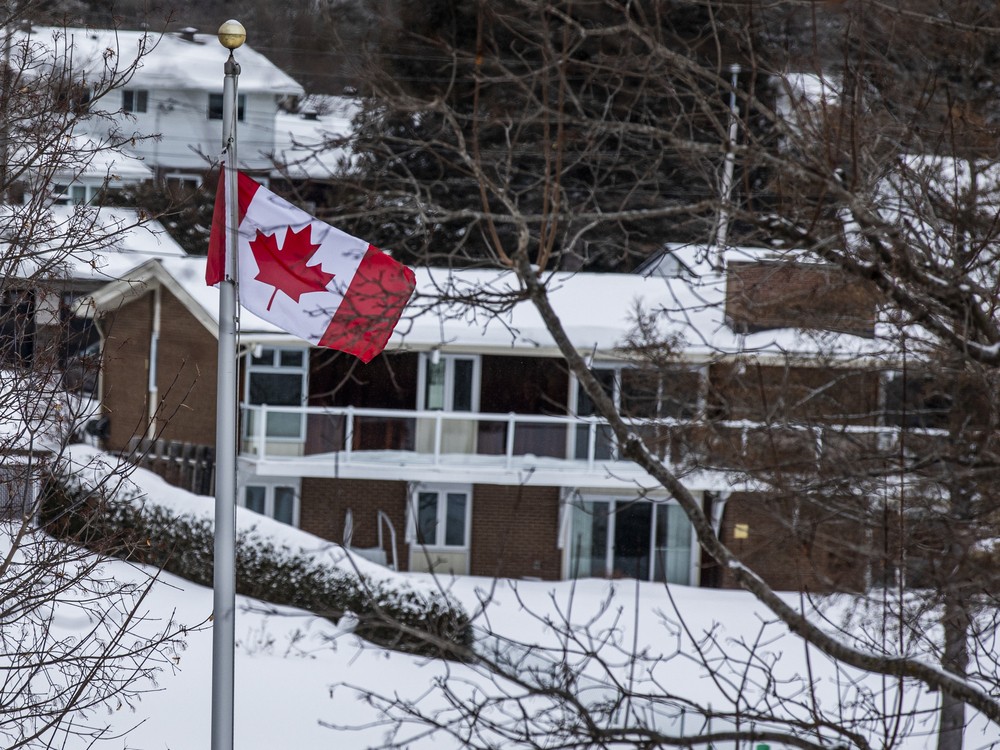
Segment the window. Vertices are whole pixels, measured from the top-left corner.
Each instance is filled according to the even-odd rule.
[[[944,378],[936,378],[928,374],[913,372],[904,374],[900,372],[888,374],[883,383],[883,421],[885,425],[908,428],[947,428],[953,401],[952,395],[949,391],[951,386]]]
[[[413,508],[417,543],[431,548],[466,548],[468,543],[471,500],[471,488],[463,486],[444,486],[440,487],[421,487],[416,494],[416,507]]]
[[[35,296],[31,291],[11,289],[6,289],[0,295],[0,363],[7,365],[19,365],[28,362],[33,356],[35,336]]]
[[[594,459],[603,460],[611,458],[612,453],[613,437],[610,428],[602,424],[597,424],[593,432],[594,444],[592,449]],[[591,450],[591,425],[578,425],[575,431],[575,459],[587,459]],[[612,369],[594,369],[593,374],[600,384],[605,393],[617,401],[616,371]],[[581,417],[594,417],[596,413],[596,408],[593,402],[576,379],[576,414]]]
[[[621,370],[621,407],[624,415],[637,418],[691,418],[697,413],[701,396],[700,389],[701,380],[699,371],[679,367],[666,369],[630,368]]]
[[[131,113],[143,113],[147,112],[148,104],[148,91],[144,90],[139,90],[125,89],[123,92],[123,101],[122,108],[124,112]]]
[[[102,192],[104,186],[94,185],[75,184],[71,185],[57,184],[53,186],[53,202],[60,205],[81,205],[93,203]]]
[[[438,354],[437,356],[423,355],[421,376],[423,383],[421,390],[421,403],[418,408],[429,410],[456,411],[476,411],[478,407],[478,379],[479,360],[474,357],[465,357]]]
[[[255,405],[300,407],[306,402],[308,357],[306,348],[263,347],[251,356],[247,372],[246,394],[248,404]],[[276,411],[267,414],[266,437],[298,441],[303,439],[305,432],[305,413],[300,411]],[[252,411],[247,418],[247,437],[252,438],[256,436],[257,429]]]
[[[245,486],[242,496],[243,506],[253,511],[290,525],[298,525],[298,509],[299,489],[297,484],[286,479],[270,481],[255,476],[252,483]]]
[[[572,522],[568,568],[568,576],[572,578],[593,577],[627,577],[641,580],[687,584],[693,583],[693,560],[692,527],[682,509],[675,504],[662,501],[656,502],[621,498],[577,498],[572,505]]]
[[[592,372],[608,396],[621,411],[623,417],[637,420],[684,419],[694,417],[702,407],[704,369],[679,365],[666,368],[595,367]],[[601,422],[594,432],[593,458],[600,460],[612,458],[614,454],[614,443],[610,429]],[[575,458],[587,460],[591,448],[590,425],[579,425],[575,431]],[[596,409],[590,398],[576,380],[575,414],[580,417],[592,417],[596,415]],[[648,440],[655,442],[661,438],[654,432],[646,436]]]
[[[208,109],[208,120],[223,120],[223,94],[209,94]],[[245,121],[246,98],[244,94],[239,94],[237,98],[237,121]]]
[[[190,200],[189,194],[198,190],[202,183],[201,177],[196,174],[172,173],[168,173],[163,176],[163,183],[172,196],[181,197],[187,196]]]

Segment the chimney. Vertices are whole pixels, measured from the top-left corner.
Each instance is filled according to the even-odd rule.
[[[179,34],[182,39],[189,42],[196,42],[195,35],[198,31],[198,29],[192,26],[188,26],[179,30]]]

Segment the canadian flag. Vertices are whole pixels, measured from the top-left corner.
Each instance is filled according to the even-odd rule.
[[[238,205],[239,293],[241,305],[263,319],[315,345],[344,351],[357,356],[366,363],[378,355],[384,348],[415,287],[414,272],[371,245],[324,223],[279,197],[242,173],[238,173]],[[223,281],[225,270],[226,231],[224,174],[220,174],[210,238],[206,282],[213,286]]]

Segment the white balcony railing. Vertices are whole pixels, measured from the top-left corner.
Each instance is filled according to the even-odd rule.
[[[570,461],[588,468],[620,458],[616,441],[605,420],[594,417],[583,417],[330,407],[302,407],[254,406],[242,405],[242,455],[260,460],[335,455],[342,464],[374,453],[410,453],[408,460],[437,465],[462,455],[464,465],[480,462],[512,468],[524,457]],[[734,459],[744,460],[765,449],[778,453],[787,461],[808,464],[821,458],[850,461],[853,456],[871,456],[896,450],[900,428],[857,425],[768,425],[746,421],[698,421],[668,418],[656,420],[630,420],[631,427],[660,458],[673,462],[696,457],[703,465],[731,466]],[[941,431],[920,430],[929,437]]]

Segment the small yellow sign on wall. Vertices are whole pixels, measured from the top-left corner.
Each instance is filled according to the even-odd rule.
[[[733,539],[749,539],[749,524],[743,523],[735,523],[733,530]]]

